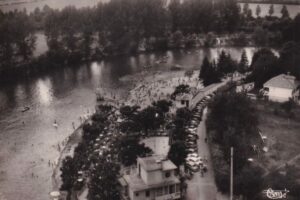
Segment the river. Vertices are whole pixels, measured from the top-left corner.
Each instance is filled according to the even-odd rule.
[[[0,200],[47,200],[49,192],[51,191],[51,181],[52,167],[48,165],[49,159],[52,163],[58,158],[59,154],[57,149],[57,145],[67,138],[73,132],[72,122],[79,126],[79,116],[89,112],[94,109],[95,101],[95,91],[99,86],[102,91],[112,91],[119,96],[123,96],[128,89],[128,83],[119,81],[119,78],[141,72],[145,65],[156,65],[149,70],[158,71],[167,71],[175,64],[182,65],[184,69],[198,69],[205,55],[212,59],[217,57],[223,48],[212,48],[208,49],[195,49],[190,51],[180,50],[155,53],[150,53],[133,56],[121,56],[116,59],[111,59],[79,66],[72,66],[54,70],[45,75],[40,76],[27,81],[19,82],[7,85],[0,85],[0,189]],[[239,59],[243,48],[225,48],[235,59]],[[154,64],[156,60],[164,55],[168,55],[167,63],[159,65]],[[251,47],[245,49],[248,57],[251,58],[255,49]],[[21,112],[25,105],[31,108],[25,112]],[[59,125],[57,129],[53,126],[55,119]]]

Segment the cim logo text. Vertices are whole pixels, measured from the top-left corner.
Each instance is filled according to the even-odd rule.
[[[289,191],[287,189],[283,190],[274,190],[270,188],[268,189],[263,191],[269,199],[285,199],[287,198],[287,194]]]

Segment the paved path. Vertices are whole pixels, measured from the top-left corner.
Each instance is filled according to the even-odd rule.
[[[228,197],[225,196],[216,191],[217,190],[214,178],[214,174],[212,169],[212,165],[210,157],[210,154],[208,146],[205,142],[206,132],[205,119],[206,121],[206,108],[203,115],[203,119],[200,124],[197,131],[198,133],[199,139],[197,143],[198,143],[198,150],[199,156],[203,157],[207,156],[206,157],[208,160],[208,170],[204,175],[202,178],[200,172],[195,173],[192,179],[188,181],[187,182],[188,185],[186,199],[189,200],[228,200]]]

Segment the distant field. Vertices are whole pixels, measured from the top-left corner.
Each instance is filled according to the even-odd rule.
[[[285,165],[286,163],[297,166],[300,171],[300,106],[299,106],[292,110],[295,116],[293,119],[289,119],[285,111],[281,109],[280,104],[276,103],[266,102],[256,102],[259,114],[259,120],[260,124],[259,126],[261,130],[263,135],[267,136],[267,146],[270,150],[259,159],[259,163],[265,168],[267,172],[271,172],[277,170]],[[274,110],[277,109],[277,113],[279,112],[280,114],[275,114]]]

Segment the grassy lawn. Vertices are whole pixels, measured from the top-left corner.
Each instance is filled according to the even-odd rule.
[[[267,140],[266,144],[269,149],[269,151],[259,158],[259,162],[261,166],[265,168],[266,172],[271,171],[285,165],[285,163],[291,164],[296,166],[300,169],[300,106],[297,106],[292,109],[294,116],[293,118],[289,118],[287,113],[282,109],[279,103],[260,101],[254,101],[257,106],[259,117],[259,127],[263,135],[267,136]],[[298,157],[295,156],[299,155]],[[291,159],[296,158],[293,160]]]

